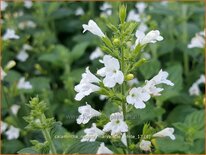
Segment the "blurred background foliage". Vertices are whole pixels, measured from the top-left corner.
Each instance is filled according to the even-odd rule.
[[[51,117],[54,116],[57,121],[62,122],[63,126],[58,125],[53,129],[54,135],[57,134],[81,135],[84,128],[90,126],[91,122],[84,126],[76,124],[76,119],[78,115],[78,107],[86,102],[90,103],[95,109],[103,111],[108,115],[117,108],[105,100],[100,100],[98,96],[93,94],[80,102],[74,100],[75,93],[74,86],[81,80],[81,75],[88,65],[93,72],[100,68],[98,60],[90,60],[89,56],[101,42],[96,37],[89,33],[82,34],[82,24],[87,23],[89,19],[94,19],[105,33],[109,36],[110,32],[106,25],[110,22],[117,26],[118,21],[118,15],[117,13],[120,2],[111,2],[112,8],[112,15],[107,17],[101,14],[100,8],[104,2],[34,2],[30,9],[24,7],[22,2],[8,2],[8,7],[4,12],[1,12],[3,23],[1,23],[2,35],[8,27],[14,29],[21,39],[16,40],[11,40],[3,42],[2,51],[2,68],[4,68],[10,60],[16,60],[16,65],[8,71],[6,76],[2,82],[2,100],[1,104],[2,110],[2,120],[20,129],[20,136],[18,139],[8,140],[4,134],[2,135],[3,143],[2,148],[3,153],[16,153],[23,148],[31,146],[30,139],[36,139],[42,142],[42,137],[41,133],[37,131],[33,132],[24,129],[27,124],[22,117],[28,114],[28,107],[25,106],[29,99],[37,95],[48,103],[48,111],[47,116]],[[204,72],[204,50],[198,48],[188,49],[187,46],[192,38],[198,32],[203,31],[204,27],[204,2],[170,2],[166,3],[156,2],[148,2],[145,14],[148,19],[146,23],[150,30],[155,29],[159,29],[164,39],[161,43],[151,44],[143,51],[149,54],[150,60],[145,64],[136,72],[136,76],[141,82],[154,76],[161,68],[167,71],[170,75],[169,79],[175,83],[175,87],[167,87],[162,96],[158,97],[148,103],[145,109],[141,110],[134,110],[129,116],[136,118],[131,120],[132,124],[132,134],[137,135],[141,135],[141,130],[145,122],[149,122],[152,125],[161,127],[165,125],[175,127],[175,133],[178,139],[172,142],[167,139],[158,139],[155,143],[158,149],[157,153],[204,153],[204,101],[203,103],[204,86],[201,85],[202,95],[198,96],[190,96],[188,91],[191,86]],[[81,143],[78,148],[76,144],[80,139],[68,138],[66,139],[56,139],[56,145],[67,153],[94,153],[98,142],[91,144]],[[28,52],[30,57],[24,62],[20,62],[15,58],[25,42],[34,48]],[[28,90],[17,89],[18,80],[24,76],[32,84],[32,89]],[[24,22],[30,20],[36,24],[36,28],[19,28],[19,23]],[[12,114],[11,107],[14,104],[20,105],[20,109],[16,115]],[[124,2],[127,6],[128,10],[135,9],[136,2]],[[85,13],[82,15],[77,15],[76,10],[81,6]],[[24,149],[21,153],[28,152]],[[92,145],[94,150],[90,150]]]

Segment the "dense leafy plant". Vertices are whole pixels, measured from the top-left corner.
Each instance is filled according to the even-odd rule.
[[[2,144],[2,153],[53,153],[122,153],[204,153],[204,141],[205,137],[204,128],[204,89],[205,85],[204,66],[204,50],[205,45],[204,38],[204,2],[157,2],[141,3],[127,2],[122,6],[117,2],[106,3],[100,2],[33,2],[29,1],[21,2],[9,2],[1,1],[2,23],[2,63],[1,67],[2,91],[2,120],[1,124]],[[87,33],[82,34],[82,30],[89,31],[95,34]]]

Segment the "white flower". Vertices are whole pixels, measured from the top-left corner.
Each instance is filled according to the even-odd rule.
[[[126,146],[127,146],[127,142],[126,133],[123,133],[121,138],[121,142]]]
[[[106,147],[104,143],[101,143],[100,146],[97,151],[97,154],[113,154],[113,152],[109,149]]]
[[[141,22],[140,25],[139,25],[137,30],[142,32],[146,32],[148,29],[148,27],[145,23]]]
[[[75,10],[75,15],[78,16],[84,15],[85,13],[82,7],[78,7],[76,11]]]
[[[2,133],[7,129],[8,125],[8,124],[2,121],[1,122],[1,133]]]
[[[20,78],[20,79],[17,85],[18,89],[32,89],[32,86],[30,82],[29,81],[25,81],[25,78],[24,77]]]
[[[135,79],[130,80],[127,82],[130,87],[134,85],[139,83],[139,82],[137,78],[133,78]]]
[[[88,66],[86,69],[86,73],[84,73],[82,74],[82,78],[79,84],[75,86],[75,91],[78,92],[75,97],[75,100],[79,101],[84,97],[89,95],[93,92],[97,91],[101,88],[100,87],[92,83],[99,83],[100,80],[93,74],[90,71]]]
[[[19,61],[23,62],[27,60],[29,56],[27,52],[25,51],[28,50],[32,50],[32,47],[30,45],[26,44],[24,44],[22,48],[16,57]]]
[[[139,14],[134,11],[136,10],[131,10],[128,14],[127,21],[131,21],[140,22],[141,20],[140,15]]]
[[[145,35],[145,33],[141,31],[137,30],[135,35],[136,35],[137,38],[135,44],[136,46],[140,44],[143,45],[150,43],[156,43],[158,41],[162,41],[163,39],[163,38],[160,34],[159,30],[152,30]]]
[[[128,131],[128,127],[126,123],[124,122],[123,118],[123,114],[119,112],[115,113],[114,113],[110,115],[110,122],[105,125],[103,129],[104,132],[108,132],[111,131],[111,135],[117,135]]]
[[[136,3],[135,7],[138,9],[139,13],[143,13],[147,6],[144,2],[139,2],[141,3]]]
[[[196,96],[200,95],[200,91],[199,86],[197,83],[194,83],[189,89],[189,93],[192,97],[193,95]]]
[[[20,131],[19,129],[14,127],[15,126],[10,126],[9,128],[5,133],[7,137],[8,140],[17,139],[19,137]]]
[[[109,88],[111,88],[115,86],[117,84],[115,83],[122,84],[124,80],[124,76],[122,72],[121,70],[120,72],[120,65],[118,60],[109,55],[105,55],[103,58],[103,60],[101,61],[104,65],[105,67],[102,68],[97,71],[97,74],[103,77],[106,77],[103,80],[104,85]]]
[[[83,136],[83,139],[82,137],[81,142],[89,141],[90,142],[94,142],[97,138],[97,137],[102,135],[105,133],[103,131],[98,128],[97,128],[95,123],[93,123],[91,128],[88,128],[84,130],[84,133],[87,135]]]
[[[92,20],[89,20],[88,25],[84,24],[82,25],[84,30],[83,29],[83,34],[85,31],[89,31],[95,35],[99,36],[100,37],[105,37],[105,35],[101,30],[97,24]]]
[[[146,106],[144,102],[148,101],[150,98],[150,97],[149,93],[144,90],[143,88],[139,87],[137,88],[132,88],[130,91],[128,96],[126,97],[127,103],[135,106],[135,108],[140,109],[146,108],[144,107]]]
[[[104,2],[102,6],[101,5],[100,9],[102,12],[101,11],[101,16],[107,16],[105,17],[111,16],[112,12],[112,5],[107,2]]]
[[[150,81],[152,81],[156,84],[162,84],[162,83],[167,85],[174,86],[174,82],[173,84],[170,80],[167,79],[169,75],[168,72],[164,71],[162,71],[162,68],[157,75],[153,77]]]
[[[98,47],[91,53],[90,58],[90,60],[94,60],[98,58],[103,56],[104,54],[100,48]]]
[[[160,96],[161,95],[160,92],[161,92],[165,89],[161,88],[159,88],[154,85],[156,85],[154,81],[150,80],[151,81],[146,81],[146,85],[142,88],[151,95],[154,96]]]
[[[6,75],[7,75],[1,67],[0,68],[0,77],[2,81]]]
[[[107,97],[106,95],[100,95],[99,98],[100,100],[104,100],[108,98]]]
[[[189,45],[188,43],[188,48],[204,48],[205,46],[205,41],[204,37],[205,33],[201,32],[199,33],[198,33],[194,36],[196,37],[193,37],[190,43]]]
[[[19,36],[14,33],[16,32],[12,29],[10,29],[8,28],[2,38],[4,40],[15,39],[19,39]]]
[[[174,133],[174,128],[166,128],[154,134],[153,137],[167,137],[167,136],[171,138],[169,139],[175,140],[175,137],[173,133]]]
[[[78,108],[78,112],[82,114],[77,118],[77,124],[84,124],[88,123],[91,118],[96,117],[101,115],[101,113],[91,107],[90,105],[86,104],[85,106],[81,106]]]
[[[205,83],[205,75],[201,74],[203,75],[200,75],[200,78],[194,83],[192,85],[189,89],[189,93],[192,97],[193,95],[196,96],[200,95],[201,89],[200,91],[199,85],[203,83]]]
[[[7,2],[3,1],[1,1],[0,0],[1,6],[0,10],[3,11],[5,11],[8,5]]]
[[[36,23],[32,22],[34,21],[29,20],[28,21],[24,21],[19,23],[18,25],[19,29],[24,30],[22,29],[29,28],[35,28],[36,27]]]
[[[11,111],[15,116],[17,114],[20,108],[20,106],[16,104],[15,104],[11,106]]]
[[[25,8],[30,9],[32,6],[33,5],[32,0],[24,0],[24,7],[27,7]]]
[[[151,142],[146,140],[142,140],[139,145],[140,149],[144,151],[151,151]]]

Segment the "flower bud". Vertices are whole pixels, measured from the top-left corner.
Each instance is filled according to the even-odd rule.
[[[133,74],[130,74],[126,75],[126,76],[125,80],[128,81],[132,80],[134,77],[134,75]]]
[[[118,38],[114,38],[116,39],[113,39],[113,44],[117,46],[118,45],[120,44],[120,40]]]
[[[123,5],[121,5],[119,9],[119,16],[121,23],[124,23],[126,16],[126,7]]]
[[[5,70],[9,70],[15,66],[16,64],[17,63],[13,60],[12,60],[8,62],[5,68]]]

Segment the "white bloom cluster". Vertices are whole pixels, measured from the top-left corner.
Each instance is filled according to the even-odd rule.
[[[170,128],[168,127],[164,129],[154,134],[153,133],[153,137],[158,137],[162,138],[164,137],[168,137],[172,140],[175,140],[176,139],[174,135],[174,128]],[[139,145],[140,149],[144,151],[151,151],[151,147],[152,145],[150,141],[146,140],[141,140],[140,144]]]
[[[188,43],[188,48],[204,48],[205,46],[205,31],[201,31],[203,32],[196,33],[195,37],[193,37],[190,43],[189,45]]]
[[[82,7],[78,7],[75,12],[75,15],[78,16],[84,15],[85,13]]]
[[[16,35],[14,30],[9,28],[8,28],[4,34],[2,38],[4,40],[14,39],[18,39],[21,38],[17,35]]]
[[[138,87],[138,88],[135,87],[130,90],[129,94],[126,99],[128,104],[134,105],[136,109],[142,109],[146,107],[145,102],[149,100],[151,97],[152,96],[157,96],[161,95],[160,92],[163,91],[163,88],[159,88],[155,86],[159,84],[164,84],[172,86],[174,85],[171,81],[167,79],[169,75],[166,71],[164,71],[160,70],[159,73],[150,80],[148,81],[146,81],[146,85],[142,87]]]
[[[205,75],[201,74],[203,75],[200,75],[200,78],[194,83],[192,85],[189,89],[189,94],[192,96],[196,96],[200,95],[200,91],[201,93],[199,86],[201,84],[205,84],[206,79],[205,81]]]
[[[27,52],[25,51],[30,50],[32,50],[32,47],[30,45],[26,44],[24,44],[19,53],[18,53],[16,57],[19,61],[24,62],[28,59],[29,56]]]
[[[104,2],[102,6],[100,8],[101,12],[102,11],[100,16],[102,16],[106,17],[111,16],[112,12],[112,5],[107,2]]]
[[[18,81],[17,88],[20,89],[32,89],[32,86],[30,82],[29,81],[25,81],[25,78],[23,77],[19,79],[21,80]]]
[[[1,122],[1,135],[4,131],[5,132],[5,136],[6,134],[8,140],[17,139],[19,137],[20,133],[20,129],[13,127],[15,126],[10,125],[9,128],[8,127],[8,124],[2,121]],[[8,129],[7,131],[7,127]]]
[[[139,26],[138,26],[137,30],[140,31],[144,32],[148,30],[148,26],[145,24],[147,20],[145,16],[147,16],[144,13],[144,12],[147,7],[147,5],[145,3],[141,2],[140,3],[136,3],[135,7],[137,8],[138,12],[137,14],[137,11],[133,9],[134,10],[130,10],[129,15],[128,13],[127,21],[134,21],[139,22]]]

